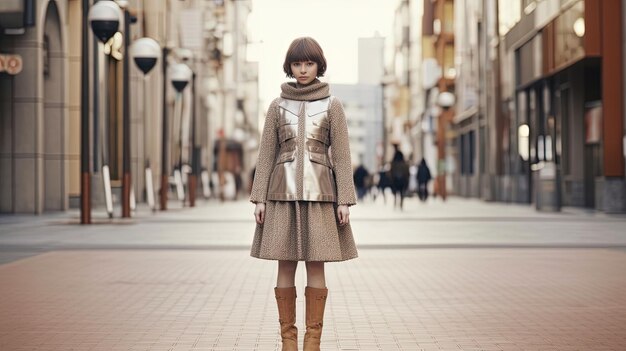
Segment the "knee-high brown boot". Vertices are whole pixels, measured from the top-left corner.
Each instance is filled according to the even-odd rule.
[[[296,287],[291,287],[289,288],[275,288],[275,294],[278,306],[280,327],[282,342],[282,351],[297,351],[298,349],[297,337],[298,333],[297,328],[295,325],[296,312],[296,308],[295,304],[296,300]]]
[[[325,306],[326,300],[328,293],[328,289],[324,288],[317,288],[305,287],[306,307],[306,332],[304,338],[304,351],[320,351],[320,343],[322,331]]]

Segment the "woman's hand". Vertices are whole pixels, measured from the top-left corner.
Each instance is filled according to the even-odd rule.
[[[342,226],[348,224],[349,222],[349,216],[350,214],[348,205],[339,205],[337,208],[337,215],[339,220],[339,224]]]
[[[263,203],[257,203],[255,209],[254,216],[255,214],[256,223],[259,224],[263,224],[265,219],[265,204]]]

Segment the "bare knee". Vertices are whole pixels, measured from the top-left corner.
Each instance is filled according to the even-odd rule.
[[[295,286],[295,274],[297,266],[297,261],[279,261],[278,266],[277,287],[282,288]]]
[[[278,264],[279,274],[295,274],[297,267],[298,262],[296,261],[279,261]]]
[[[320,288],[326,288],[325,281],[324,266],[324,262],[306,262],[307,274],[307,284],[309,287]]]
[[[319,273],[323,273],[324,271],[324,262],[306,262],[306,266],[307,272],[309,272],[314,274]]]

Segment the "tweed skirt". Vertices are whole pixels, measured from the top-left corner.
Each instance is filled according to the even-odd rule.
[[[336,204],[331,202],[293,201],[266,201],[265,220],[263,225],[257,224],[251,250],[251,256],[262,259],[275,260],[304,261],[319,261],[328,262],[349,260],[358,256],[350,224],[340,226],[336,213]]]

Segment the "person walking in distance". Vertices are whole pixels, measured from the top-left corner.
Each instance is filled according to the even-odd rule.
[[[350,224],[349,206],[356,205],[347,124],[342,105],[339,100],[329,94],[329,85],[318,80],[326,70],[327,64],[321,46],[309,36],[293,40],[287,52],[283,65],[284,74],[297,80],[281,84],[281,95],[271,103],[266,116],[250,201],[256,204],[254,215],[257,223],[250,255],[259,259],[278,260],[278,275],[275,289],[283,351],[298,350],[298,331],[296,325],[296,300],[295,273],[299,261],[306,262],[307,284],[305,289],[306,327],[304,351],[320,351],[324,312],[328,291],[325,280],[325,262],[350,260],[358,256]]]
[[[353,179],[357,192],[357,199],[362,202],[369,189],[369,180],[370,174],[366,167],[361,162],[355,170],[353,175]]]
[[[394,208],[398,205],[400,210],[403,210],[403,204],[405,193],[408,187],[410,173],[408,165],[404,158],[403,154],[395,144],[395,150],[390,169],[392,189],[394,196]]]
[[[418,170],[416,175],[418,187],[418,193],[419,199],[423,202],[427,201],[428,195],[428,183],[432,178],[429,168],[426,163],[425,159],[423,157],[418,167]]]

